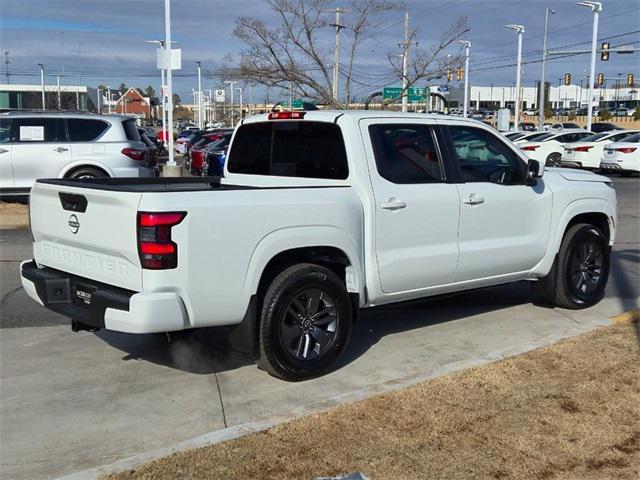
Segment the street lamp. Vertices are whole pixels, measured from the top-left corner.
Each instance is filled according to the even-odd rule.
[[[234,84],[239,82],[235,81],[226,81],[223,83],[231,85],[230,86],[231,93],[230,100],[231,105],[230,116],[230,125],[233,129],[234,125]]]
[[[161,122],[162,126],[162,133],[163,141],[166,145],[168,140],[167,137],[168,134],[167,131],[165,118],[166,114],[165,75],[165,69],[161,69],[161,107],[161,112],[162,118]],[[164,55],[165,45],[165,40],[147,40],[144,42],[159,45]],[[173,45],[179,42],[172,42]]]
[[[522,37],[525,30],[523,25],[514,24],[505,25],[505,28],[513,29],[517,32],[518,36],[517,62],[516,83],[514,121],[514,131],[518,129],[520,109],[520,93],[521,71],[522,42]]]
[[[41,62],[36,65],[40,66],[41,79],[42,99],[42,110],[44,111],[46,110],[45,101],[45,92],[44,71],[44,66]]]
[[[591,47],[590,76],[588,82],[588,95],[587,130],[591,131],[593,107],[593,87],[595,76],[595,66],[596,58],[597,40],[598,24],[599,14],[602,10],[602,4],[599,2],[587,0],[576,3],[580,6],[591,8],[593,15],[592,46]]]
[[[243,116],[243,88],[241,87],[237,87],[236,90],[238,90],[240,94],[240,120],[242,120]]]
[[[545,86],[546,82],[545,75],[545,65],[547,54],[547,44],[548,24],[549,14],[555,14],[556,11],[547,6],[545,12],[545,16],[543,40],[542,60],[541,71],[541,77],[539,89],[538,110],[539,108],[539,131],[544,131],[544,121],[545,117],[544,113],[545,103]]]
[[[464,87],[464,91],[463,118],[467,118],[468,100],[468,90],[469,68],[469,62],[470,50],[471,42],[467,40],[456,40],[455,43],[462,44],[465,48],[465,70]]]
[[[202,130],[202,96],[201,73],[201,61],[196,61],[198,68],[198,93],[197,91],[198,99],[198,128]]]
[[[171,20],[171,0],[165,0],[164,4],[165,10],[165,46],[167,47],[165,52],[165,58],[167,69],[166,75],[167,79],[167,93],[168,101],[167,109],[169,134],[168,135],[168,149],[169,157],[166,165],[170,167],[166,172],[163,168],[163,174],[167,173],[170,175],[174,174],[177,166],[174,157],[173,124],[173,109],[172,86],[172,61]]]

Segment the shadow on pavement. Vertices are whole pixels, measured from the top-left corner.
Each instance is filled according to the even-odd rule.
[[[388,335],[416,329],[503,309],[511,306],[530,303],[532,299],[531,289],[528,281],[427,300],[422,300],[364,310],[354,328],[350,343],[335,368],[339,369],[363,355],[381,339]],[[227,340],[228,328],[212,327],[172,333],[168,339],[167,334],[138,335],[101,331],[95,333],[101,340],[126,353],[122,360],[128,361],[135,360],[146,361],[191,373],[208,374],[233,370],[256,363],[252,356],[235,351],[229,345]]]
[[[611,260],[611,277],[609,281],[611,286],[615,289],[615,295],[620,301],[623,312],[639,308],[638,297],[640,294],[640,249],[613,250]],[[634,326],[636,333],[639,346],[640,344],[640,323],[635,321]]]

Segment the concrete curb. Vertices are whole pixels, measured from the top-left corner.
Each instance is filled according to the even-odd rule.
[[[440,368],[428,370],[336,396],[329,399],[292,410],[289,414],[274,416],[261,420],[241,424],[210,432],[179,443],[170,447],[162,448],[136,455],[108,464],[59,477],[55,480],[96,480],[102,475],[133,469],[145,463],[176,453],[201,447],[208,446],[267,430],[275,426],[286,423],[303,416],[324,411],[337,406],[354,402],[376,395],[390,392],[415,385],[430,379],[465,369],[480,366],[550,345],[560,340],[582,334],[597,328],[621,322],[616,318],[626,316],[633,318],[632,311],[601,321],[594,321],[589,325],[579,324],[564,334],[556,334],[540,338],[536,342],[492,352],[476,359],[454,362]]]

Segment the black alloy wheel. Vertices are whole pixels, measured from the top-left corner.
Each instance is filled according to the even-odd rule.
[[[353,308],[344,281],[335,272],[321,265],[306,263],[301,263],[286,268],[274,278],[263,297],[259,329],[259,344],[260,350],[259,367],[276,377],[290,381],[298,381],[318,376],[328,371],[347,345],[352,328]]]
[[[335,340],[337,325],[340,320],[336,307],[336,301],[327,290],[317,288],[311,288],[303,290],[292,299],[282,315],[280,330],[280,339],[285,350],[291,358],[298,362],[311,361],[322,357],[331,346]]]

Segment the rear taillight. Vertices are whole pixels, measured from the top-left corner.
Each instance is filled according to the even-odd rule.
[[[529,146],[523,146],[522,145],[521,150],[526,151],[535,151],[538,147],[539,149],[539,145],[531,145]]]
[[[171,231],[172,227],[180,223],[186,215],[186,212],[138,212],[138,246],[140,259],[142,268],[155,270],[166,269],[172,269],[177,267],[177,245],[171,240]]]
[[[635,147],[623,147],[619,148],[616,148],[615,151],[623,153],[632,153],[636,151],[638,149]]]
[[[129,148],[125,148],[121,150],[121,153],[134,160],[139,161],[144,160],[146,156],[146,150],[144,149]]]
[[[580,147],[575,147],[573,150],[576,152],[587,152],[593,148],[593,146],[578,146]],[[572,147],[567,147],[570,148]]]

